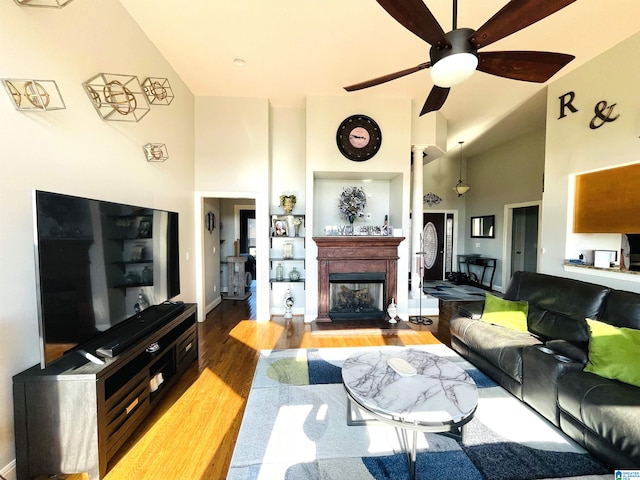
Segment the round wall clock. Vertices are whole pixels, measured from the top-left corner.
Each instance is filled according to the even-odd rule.
[[[365,161],[370,159],[379,151],[382,140],[381,130],[376,122],[366,115],[358,114],[346,118],[340,125],[337,131],[336,138],[338,148],[345,157],[353,161]]]

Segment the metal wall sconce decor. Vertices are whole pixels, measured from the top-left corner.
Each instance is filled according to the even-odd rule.
[[[423,196],[423,203],[428,205],[429,207],[433,207],[433,206],[441,203],[442,202],[442,198],[432,192],[430,192]]]
[[[149,112],[150,106],[137,77],[133,75],[99,73],[82,84],[94,107],[101,118],[108,121],[119,121],[138,122]]]
[[[209,211],[205,216],[205,226],[211,235],[212,233],[215,228],[215,214],[211,211]]]
[[[143,81],[142,86],[149,102],[152,105],[163,105],[167,106],[170,105],[174,98],[173,91],[167,78],[148,77]]]
[[[143,146],[143,150],[145,153],[146,160],[149,162],[164,162],[169,158],[167,149],[165,144],[155,143],[149,143]]]
[[[51,80],[15,79],[2,79],[2,82],[7,92],[11,98],[16,109],[22,111],[34,111],[57,110],[66,108],[60,92],[55,81]]]
[[[54,8],[61,8],[69,4],[72,0],[15,0],[16,3],[21,6],[43,7]]]

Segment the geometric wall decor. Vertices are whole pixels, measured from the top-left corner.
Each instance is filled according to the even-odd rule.
[[[45,7],[62,8],[68,4],[73,0],[15,0],[16,3],[21,6]]]
[[[164,162],[169,158],[167,149],[165,144],[155,143],[149,143],[143,146],[143,151],[145,152],[145,156],[148,162]]]
[[[65,109],[66,107],[55,81],[51,80],[13,79],[2,79],[3,85],[11,98],[15,108],[22,111],[36,111]]]
[[[167,78],[148,77],[142,84],[143,88],[148,100],[151,105],[170,105],[174,98],[173,92]]]
[[[149,112],[150,106],[137,77],[133,75],[99,73],[82,84],[94,107],[103,120],[138,122]]]

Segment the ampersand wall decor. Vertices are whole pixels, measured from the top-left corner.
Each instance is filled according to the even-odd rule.
[[[612,122],[618,119],[620,115],[613,116],[613,110],[616,105],[615,103],[609,106],[608,106],[606,101],[602,100],[596,104],[594,109],[595,115],[592,119],[589,125],[591,129],[595,129],[599,128],[605,124]]]

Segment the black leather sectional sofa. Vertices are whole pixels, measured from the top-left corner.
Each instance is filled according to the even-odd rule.
[[[481,321],[482,303],[465,305],[451,321],[452,348],[477,366],[514,395],[528,404],[597,457],[612,469],[640,469],[640,387],[602,377],[583,371],[588,358],[589,329],[585,319],[589,318],[620,327],[640,329],[640,295],[571,279],[529,272],[515,272],[503,299],[528,302],[527,327],[529,332],[521,332]]]

